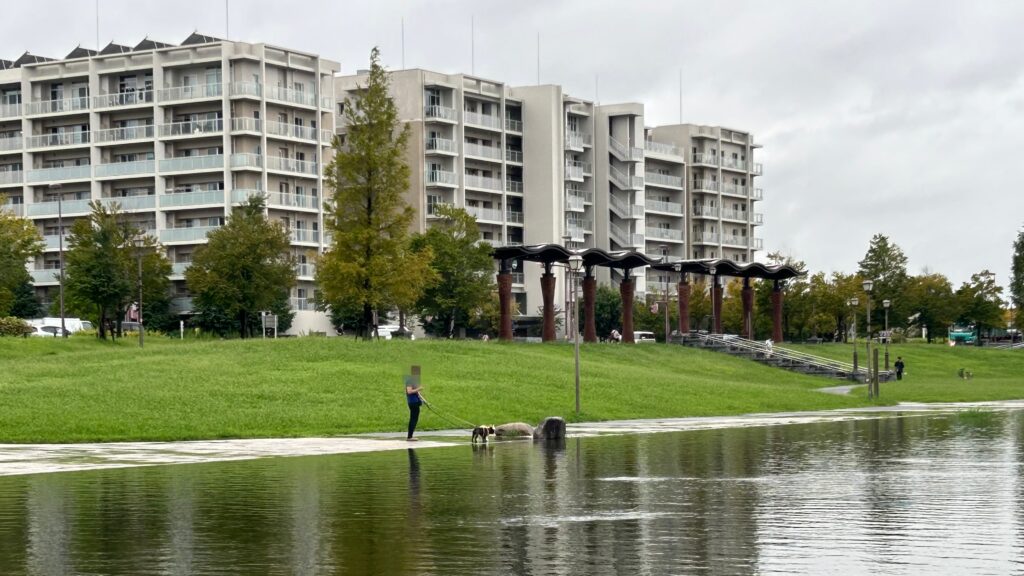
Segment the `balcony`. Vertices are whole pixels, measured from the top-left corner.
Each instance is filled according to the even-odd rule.
[[[457,153],[456,144],[454,140],[442,138],[435,138],[427,138],[425,145],[427,152],[433,152],[448,153],[453,154]]]
[[[748,222],[748,212],[744,211],[729,209],[723,209],[721,213],[722,220],[727,220],[743,222]]]
[[[509,179],[505,179],[505,190],[507,193],[522,194],[523,192],[523,182]]]
[[[737,171],[746,172],[747,170],[747,162],[738,158],[722,157],[720,163],[723,169],[729,169]]]
[[[474,188],[501,192],[503,189],[502,181],[498,178],[474,175],[466,174],[464,177],[465,186],[468,188]]]
[[[696,192],[709,192],[716,193],[720,190],[719,181],[707,180],[694,180],[693,191]]]
[[[155,209],[156,205],[156,195],[138,195],[136,196],[114,197],[101,198],[99,202],[109,208],[117,204],[122,211],[149,210]]]
[[[316,301],[312,298],[304,298],[292,297],[289,299],[291,308],[296,311],[316,311]]]
[[[267,156],[267,170],[300,174],[315,177],[319,175],[318,163],[314,162],[274,156]]]
[[[24,203],[13,203],[8,199],[6,202],[0,203],[0,211],[7,211],[18,217],[22,217],[24,214]]]
[[[475,207],[473,206],[466,206],[466,212],[475,217],[479,221],[484,221],[497,223],[501,223],[503,219],[501,209]]]
[[[163,243],[192,242],[204,241],[209,233],[219,229],[218,225],[213,227],[172,228],[159,231],[159,240]]]
[[[315,94],[300,90],[277,86],[265,86],[264,89],[267,99],[310,107],[317,107],[317,98]]]
[[[442,170],[427,170],[425,173],[425,179],[428,185],[458,186],[457,175],[453,172]]]
[[[8,118],[13,117],[20,116],[22,111],[22,104],[0,104],[0,118]]]
[[[263,166],[263,158],[260,154],[244,153],[236,153],[231,155],[230,160],[231,168],[250,169],[255,169],[262,170]]]
[[[234,82],[230,84],[230,95],[233,97],[250,97],[258,99],[262,97],[262,85],[254,82]]]
[[[456,109],[438,105],[432,105],[424,107],[424,114],[427,119],[434,119],[454,122],[457,121]]]
[[[628,203],[613,195],[608,196],[610,210],[621,218],[626,219],[643,218],[645,211],[643,206]]]
[[[699,217],[717,219],[719,215],[719,208],[700,204],[693,205],[692,214],[695,217]]]
[[[681,160],[685,157],[683,151],[675,146],[669,144],[661,143],[649,140],[644,141],[644,148],[647,153],[656,154],[664,156],[671,156]]]
[[[315,128],[267,120],[266,125],[268,135],[288,138],[292,138],[307,141],[316,141],[318,137],[318,130]]]
[[[750,247],[754,250],[763,250],[763,238],[751,237],[751,243]]]
[[[585,212],[585,206],[582,197],[573,195],[566,195],[566,210],[572,212]]]
[[[757,176],[761,176],[763,173],[763,165],[760,163],[753,163],[750,171],[753,175]]]
[[[585,163],[580,161],[566,160],[565,167],[565,179],[573,181],[583,181],[585,172]]]
[[[523,129],[523,123],[521,120],[517,120],[509,118],[505,118],[505,127],[506,131],[522,133]]]
[[[159,160],[159,169],[161,173],[207,170],[216,170],[224,168],[224,155],[220,154],[214,155],[188,156]]]
[[[258,195],[266,196],[267,194],[263,190],[255,189],[248,189],[234,188],[231,192],[231,202],[234,204],[238,204],[247,202],[249,198]]]
[[[29,217],[40,217],[57,216],[60,210],[64,216],[73,215],[81,215],[88,214],[91,210],[89,204],[91,199],[83,199],[79,200],[66,200],[62,202],[53,201],[41,202],[26,205],[26,215]]]
[[[751,191],[750,198],[753,200],[763,200],[763,190],[760,188],[752,188]]]
[[[682,204],[678,203],[647,199],[645,200],[645,207],[648,212],[656,212],[664,214],[670,214],[676,216],[683,216],[683,209]]]
[[[61,235],[43,235],[44,251],[56,251],[60,250],[61,244]],[[67,244],[66,233],[63,244],[66,250]]]
[[[80,180],[88,180],[91,176],[91,165],[78,165],[80,166],[58,167],[29,170],[25,180],[29,183],[55,181]]]
[[[0,152],[9,152],[13,150],[21,150],[23,142],[21,136],[13,136],[9,137],[0,137]]]
[[[90,138],[90,133],[87,131],[73,131],[71,132],[37,135],[29,136],[26,140],[26,149],[69,146],[88,145]]]
[[[497,116],[482,114],[474,112],[464,111],[464,122],[469,125],[495,130],[501,130],[503,126],[503,123],[501,118]]]
[[[584,136],[581,132],[567,131],[565,134],[565,147],[569,149],[582,152],[584,148]]]
[[[586,230],[580,221],[568,220],[566,223],[566,232],[569,237],[569,241],[574,242],[581,242],[585,241]]]
[[[320,204],[318,196],[293,194],[292,193],[268,192],[266,202],[269,207],[292,208],[297,208],[317,210]]]
[[[726,235],[722,237],[722,241],[723,245],[735,246],[742,247],[746,248],[751,246],[750,237],[744,236]]]
[[[743,197],[748,197],[748,187],[727,183],[721,186],[721,192],[724,194]]]
[[[699,164],[713,166],[718,166],[718,155],[711,153],[694,153],[692,157],[693,164]]]
[[[171,276],[179,277],[183,277],[187,269],[191,266],[191,262],[176,262],[172,264],[172,269]]]
[[[295,269],[296,274],[298,277],[309,278],[315,278],[315,265],[311,263],[297,263]]]
[[[646,234],[647,240],[655,239],[682,242],[683,240],[683,235],[682,230],[676,229],[671,229],[656,227],[646,227]]]
[[[63,99],[38,101],[25,104],[24,109],[26,116],[69,113],[89,110],[89,97],[75,97]]]
[[[202,206],[223,206],[225,202],[225,194],[223,190],[210,190],[184,191],[185,189],[173,189],[160,196],[159,204],[162,209],[177,208],[188,208]]]
[[[613,154],[621,160],[626,161],[635,162],[642,161],[644,157],[644,152],[643,148],[628,145],[619,141],[613,137],[609,135],[609,147]]]
[[[97,130],[92,132],[92,140],[96,144],[114,143],[135,140],[153,139],[155,131],[153,125],[114,128]]]
[[[506,222],[512,224],[522,224],[524,221],[524,215],[522,211],[519,211],[508,209],[505,214],[506,216]]]
[[[59,284],[59,280],[60,268],[48,268],[46,269],[34,269],[29,271],[33,284],[37,285],[52,284]]]
[[[178,122],[163,124],[159,125],[159,136],[163,138],[182,137],[186,136],[191,137],[197,137],[218,134],[223,132],[223,119],[208,119],[210,120],[188,121]]]
[[[320,130],[321,143],[329,145],[333,145],[335,133],[330,130],[325,130]]]
[[[156,162],[153,160],[144,160],[142,161],[118,162],[113,163],[99,164],[95,166],[95,174],[96,178],[102,178],[119,177],[142,174],[154,174]]]
[[[500,162],[502,158],[502,152],[500,148],[470,143],[464,143],[464,151],[467,156],[471,156],[499,161]]]
[[[566,191],[567,195],[574,197],[580,198],[584,204],[593,204],[593,196],[592,192],[583,190],[577,187],[573,186],[566,186]]]
[[[182,86],[173,86],[167,87],[158,91],[158,100],[162,102],[183,101],[203,99],[218,98],[223,95],[223,85],[219,83],[206,84]]]
[[[645,180],[647,185],[651,185],[679,189],[683,189],[683,178],[680,176],[675,176],[667,174],[648,172],[645,175]]]
[[[24,172],[20,170],[4,170],[0,172],[0,186],[3,186],[21,184],[24,180]]]
[[[750,222],[754,225],[764,225],[764,215],[761,213],[753,213],[753,220]]]
[[[523,152],[520,150],[506,149],[506,161],[512,163],[523,164]]]
[[[292,242],[301,243],[312,243],[317,244],[320,240],[320,235],[318,230],[298,229],[291,229],[289,236]]]
[[[103,94],[93,97],[92,103],[94,108],[102,109],[104,108],[127,107],[134,106],[151,105],[154,100],[154,91],[150,90],[137,90],[111,94]]]
[[[695,234],[694,243],[716,244],[716,246],[719,242],[719,234],[712,232],[699,232]]]
[[[262,133],[262,120],[256,118],[240,117],[231,118],[231,132],[247,132]]]

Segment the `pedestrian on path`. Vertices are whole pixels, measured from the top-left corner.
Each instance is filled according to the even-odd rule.
[[[405,391],[408,407],[410,412],[407,436],[407,441],[416,441],[417,439],[413,437],[418,421],[421,406],[425,399],[421,396],[420,371],[420,366],[414,364],[411,368],[411,374],[404,377]]]
[[[896,378],[898,381],[902,379],[905,368],[905,364],[901,356],[898,356],[896,361],[894,365],[896,372]]]

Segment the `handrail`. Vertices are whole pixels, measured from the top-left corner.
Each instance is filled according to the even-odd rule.
[[[764,343],[730,335],[702,334],[701,338],[705,341],[762,353],[774,357],[790,360],[796,360],[820,367],[838,370],[848,373],[854,373],[854,368],[852,364],[785,348],[773,346],[770,350]],[[855,373],[867,375],[867,367],[858,367]]]

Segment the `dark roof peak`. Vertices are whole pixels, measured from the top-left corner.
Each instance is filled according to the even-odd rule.
[[[129,53],[133,50],[130,47],[122,45],[117,44],[112,41],[98,53],[101,55],[105,55],[118,54]]]
[[[222,41],[222,39],[210,36],[207,36],[199,33],[195,31],[181,43],[182,46],[218,42]]]
[[[84,58],[93,56],[97,55],[97,51],[85,48],[84,48],[79,45],[66,56],[65,59],[71,59]]]

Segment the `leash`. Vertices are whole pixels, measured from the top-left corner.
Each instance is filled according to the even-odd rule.
[[[464,427],[458,423],[453,421],[447,417],[436,410],[433,405],[429,403],[425,400],[423,400],[423,404],[424,404],[435,414],[449,423],[455,426],[460,430]],[[456,419],[469,426],[469,430],[476,428],[476,425],[469,422],[460,418],[454,416],[452,417]]]

